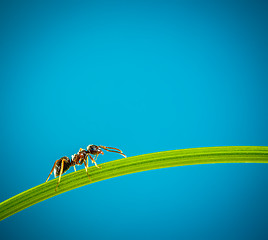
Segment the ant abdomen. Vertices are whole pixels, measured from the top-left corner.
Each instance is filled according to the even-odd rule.
[[[60,175],[62,164],[62,162],[64,162],[63,165],[63,169],[62,174],[66,172],[71,166],[71,163],[69,158],[65,156],[66,157],[63,157],[58,160],[57,161],[55,165],[54,172],[54,176],[56,177]]]

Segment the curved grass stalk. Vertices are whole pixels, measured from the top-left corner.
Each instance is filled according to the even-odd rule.
[[[37,203],[65,192],[85,185],[90,184],[111,178],[133,173],[156,169],[188,165],[220,163],[268,163],[268,147],[252,146],[233,146],[229,147],[215,147],[199,148],[176,150],[142,155],[121,159],[101,164],[101,170],[91,166],[88,170],[92,181],[90,182],[85,171],[85,169],[62,176],[62,178],[57,191],[55,189],[58,179],[55,179],[39,185],[21,193],[1,203],[0,204],[0,221],[20,211]]]

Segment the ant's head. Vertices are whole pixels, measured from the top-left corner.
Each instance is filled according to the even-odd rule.
[[[100,147],[96,145],[88,145],[87,147],[87,151],[91,154],[93,155],[104,154]]]

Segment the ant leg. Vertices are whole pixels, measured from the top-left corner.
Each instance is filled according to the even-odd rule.
[[[49,175],[46,181],[47,182],[48,181],[50,176],[52,173],[54,169],[56,164],[59,160],[56,160]]]
[[[86,163],[87,169],[88,167],[88,156],[87,154]]]
[[[71,162],[74,162],[75,155],[72,155],[71,160]],[[74,163],[73,168],[74,166],[74,171],[76,171],[76,168]]]
[[[91,179],[88,173],[88,168],[87,170],[88,166],[88,157],[87,159],[87,164],[85,161],[84,163],[87,175],[88,176],[90,181],[91,181]]]
[[[62,160],[60,173],[59,178],[55,191],[57,191],[57,188],[60,182],[61,176],[63,172],[64,164],[64,160]]]
[[[89,155],[90,159],[91,159],[92,163],[94,163],[97,168],[101,168],[101,167],[97,165],[96,161],[90,156],[92,155]]]
[[[99,145],[101,146],[98,147],[102,148],[107,151],[112,152],[118,153],[125,157],[125,158],[128,157],[124,154],[123,153],[120,149],[115,148],[111,147],[107,147]],[[109,150],[112,149],[114,150]],[[115,150],[117,151],[114,151]]]

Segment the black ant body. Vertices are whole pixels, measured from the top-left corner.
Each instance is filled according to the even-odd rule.
[[[59,178],[55,191],[57,191],[57,188],[60,182],[61,176],[64,173],[71,167],[73,166],[75,171],[76,171],[75,165],[80,165],[84,164],[85,165],[85,169],[90,181],[91,181],[87,168],[88,168],[88,156],[91,160],[93,164],[94,163],[97,168],[102,168],[97,165],[96,161],[99,154],[104,154],[102,150],[103,149],[107,151],[112,152],[118,153],[125,157],[126,157],[126,155],[122,153],[122,151],[116,148],[111,147],[107,147],[100,145],[101,146],[93,145],[88,145],[87,150],[80,148],[79,152],[73,155],[72,156],[71,160],[66,156],[63,157],[57,160],[56,160],[48,177],[46,181],[46,183],[49,179],[49,178],[53,171],[54,169],[54,176],[57,177],[59,176]],[[95,155],[95,159],[91,156],[91,155]]]

